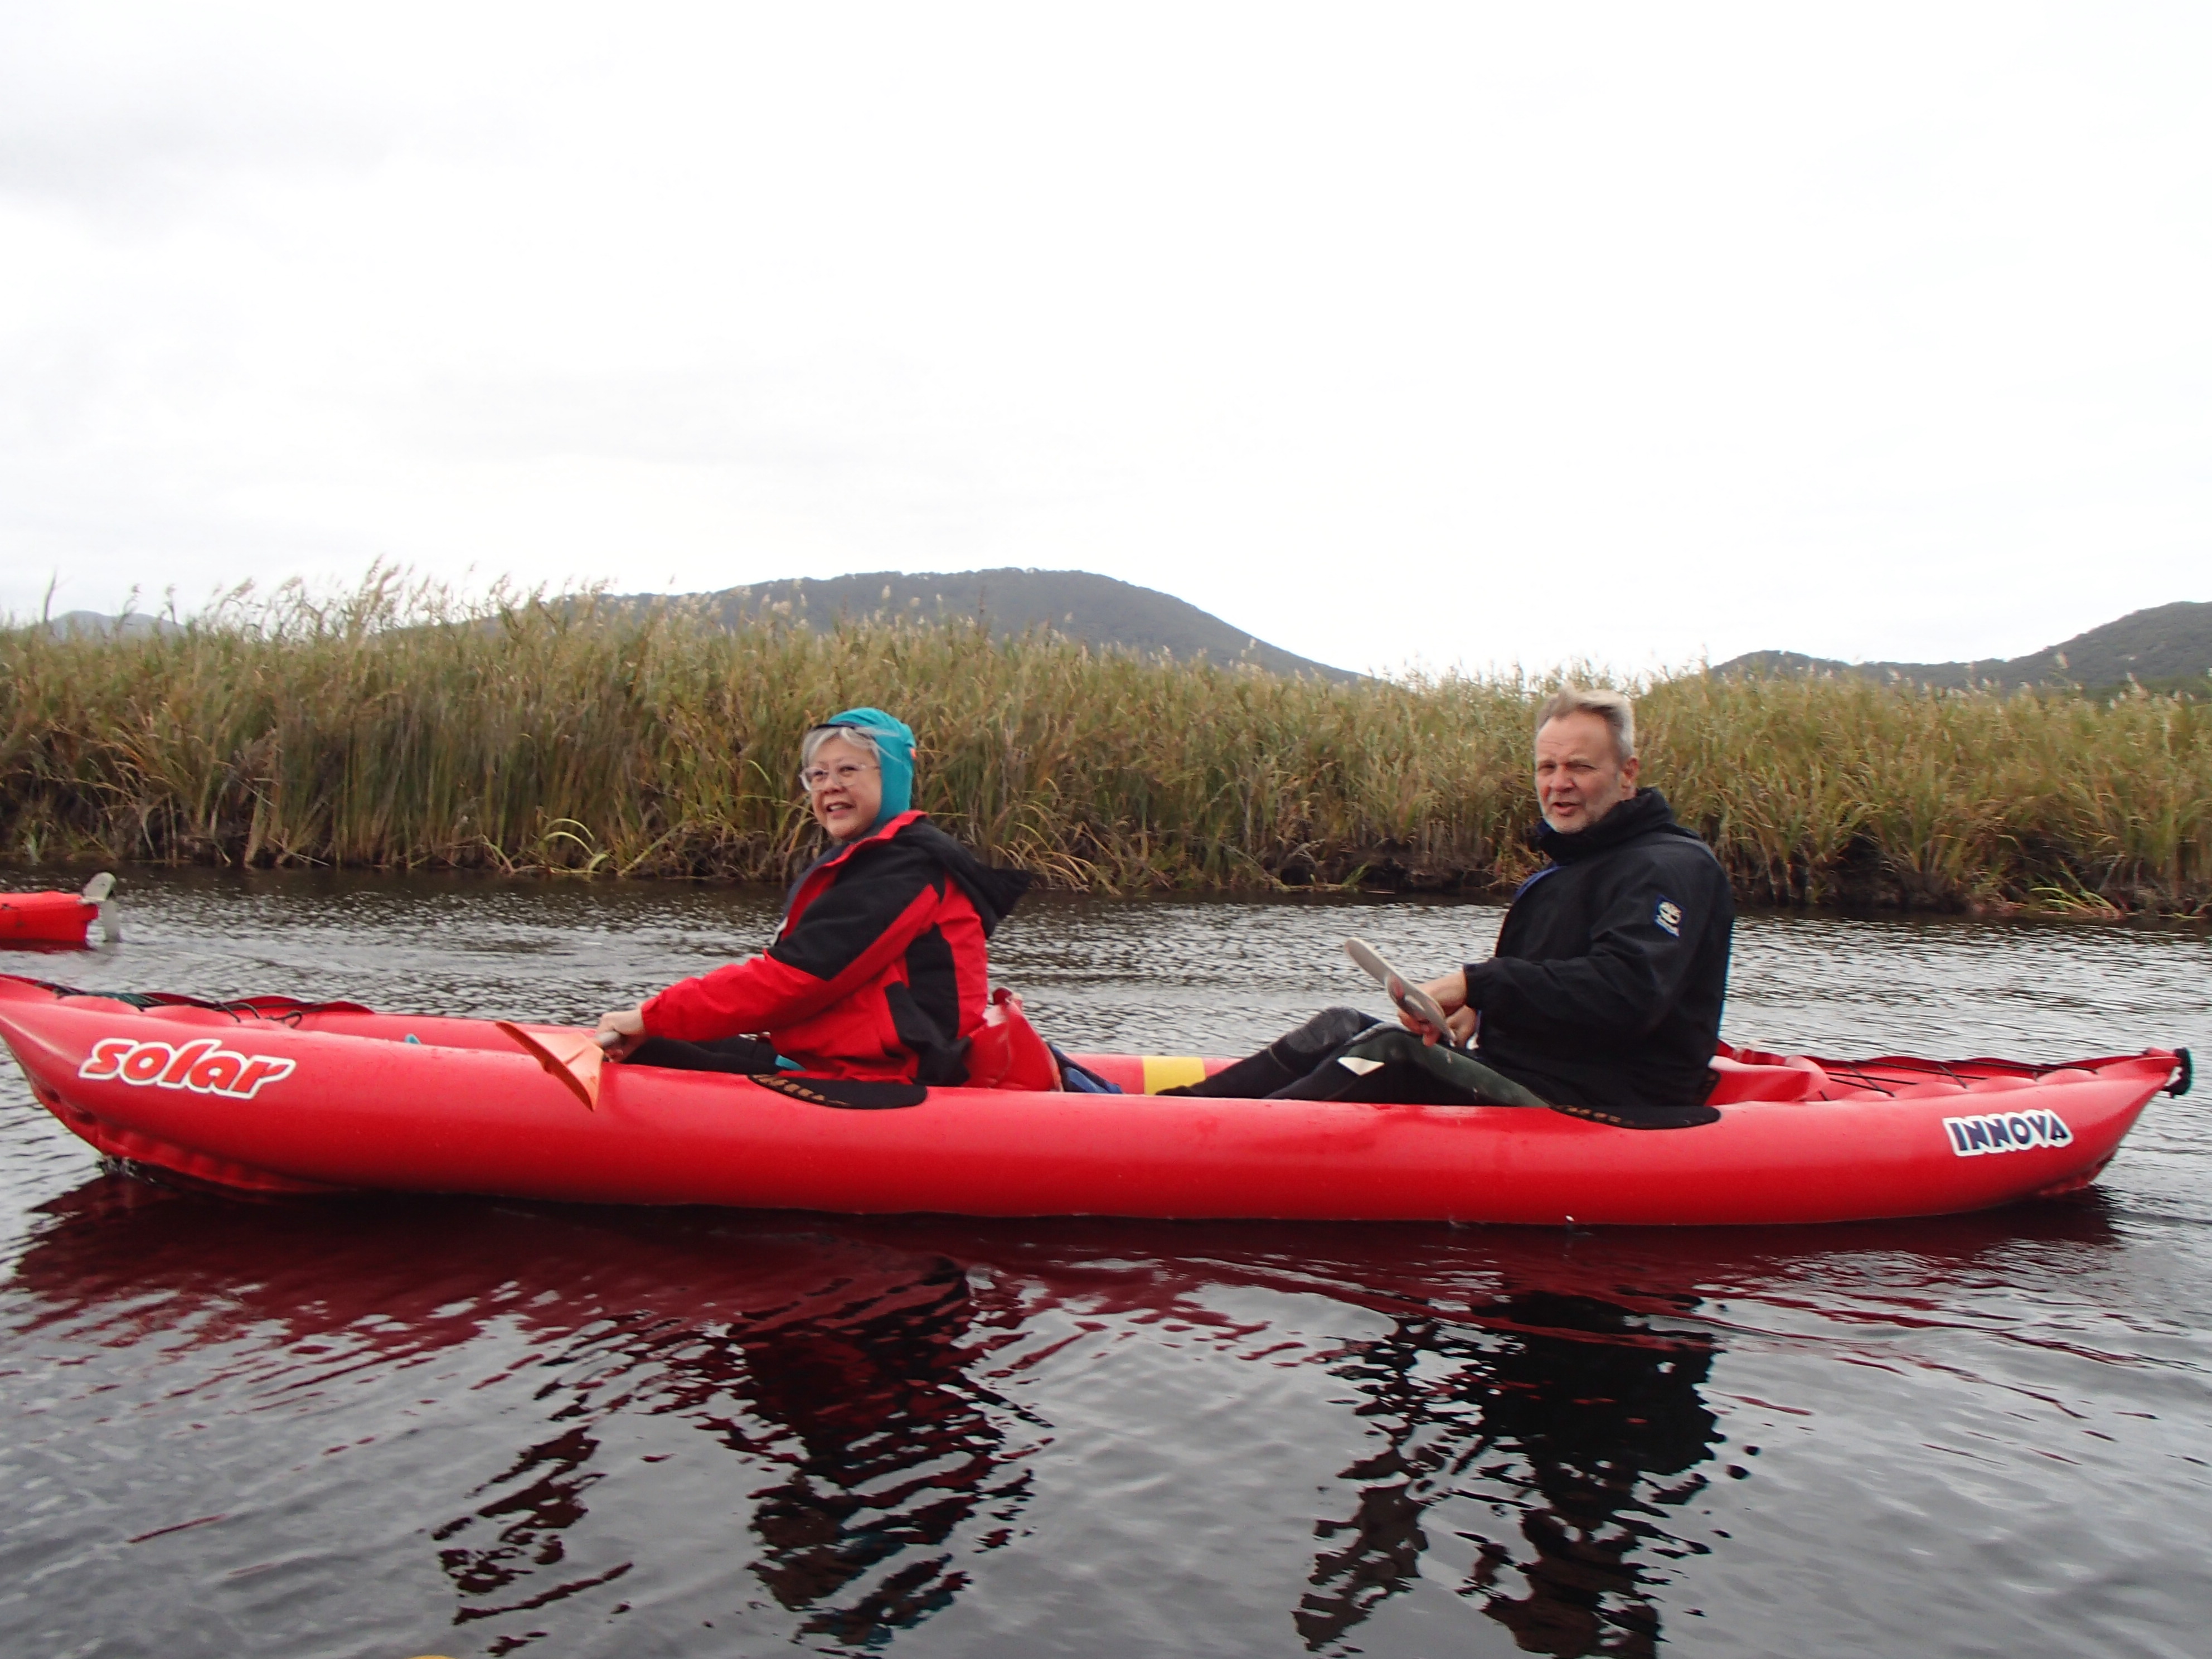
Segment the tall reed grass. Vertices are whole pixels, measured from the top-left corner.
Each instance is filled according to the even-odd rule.
[[[1503,890],[1530,871],[1529,717],[1553,678],[1447,679],[1340,685],[1094,651],[1048,635],[995,641],[977,627],[860,622],[817,632],[777,619],[734,632],[678,608],[643,613],[591,600],[501,595],[475,607],[380,570],[356,594],[326,604],[294,586],[263,600],[242,591],[166,637],[56,637],[39,626],[0,629],[0,853],[13,858],[474,867],[648,876],[779,879],[812,843],[793,774],[803,729],[836,708],[870,702],[899,712],[921,734],[921,804],[978,848],[1066,887],[1231,889],[1329,884]],[[2150,695],[2103,704],[2061,696],[1931,693],[1840,680],[1726,681],[1693,673],[1638,687],[1646,775],[1713,842],[1747,897],[1765,901],[2202,914],[2212,901],[2212,710]]]

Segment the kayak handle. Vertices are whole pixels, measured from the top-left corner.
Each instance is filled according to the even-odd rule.
[[[2193,1080],[2193,1060],[2191,1050],[2185,1047],[2176,1050],[2177,1077],[2169,1083],[2166,1092],[2172,1097],[2178,1097],[2189,1094]]]

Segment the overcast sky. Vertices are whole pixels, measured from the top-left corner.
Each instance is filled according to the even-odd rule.
[[[788,576],[1019,565],[1096,570],[1176,593],[1292,651],[1352,667],[1601,659],[1632,670],[1775,646],[1851,659],[2018,655],[2140,606],[2212,596],[2212,8],[2197,5],[957,6],[58,6],[0,1],[0,609],[118,609],[131,587],[193,605],[240,578],[350,580],[378,556],[479,586],[496,575],[689,592]]]

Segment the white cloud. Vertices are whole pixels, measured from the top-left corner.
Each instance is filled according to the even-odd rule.
[[[2191,11],[1892,8],[1821,18],[1769,9],[1452,8],[1352,17],[1323,9],[77,9],[0,28],[0,605],[28,606],[58,569],[64,605],[107,608],[131,586],[198,595],[245,574],[349,574],[379,554],[440,571],[704,586],[842,569],[1082,566],[1175,592],[1295,651],[1352,665],[1604,657],[1631,667],[1774,645],[1846,656],[2003,655],[2031,649],[2137,605],[2200,597],[2212,495],[2207,448],[2210,26]]]

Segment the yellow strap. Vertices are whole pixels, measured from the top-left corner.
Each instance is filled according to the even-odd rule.
[[[1148,1095],[1157,1094],[1167,1088],[1189,1085],[1202,1081],[1206,1074],[1203,1059],[1196,1056],[1164,1056],[1146,1055],[1142,1058],[1144,1092]]]

